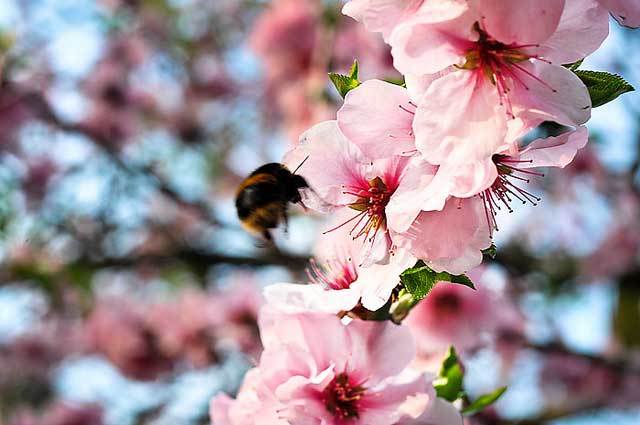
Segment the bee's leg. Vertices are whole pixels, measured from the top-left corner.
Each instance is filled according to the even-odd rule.
[[[269,230],[267,229],[265,229],[262,233],[262,235],[266,242],[269,244],[273,243],[273,238]]]
[[[288,216],[286,207],[283,209],[282,218],[284,225],[284,233],[287,234],[288,234],[289,226]]]

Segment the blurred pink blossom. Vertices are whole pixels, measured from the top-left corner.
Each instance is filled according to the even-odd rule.
[[[123,299],[110,299],[101,301],[93,310],[86,323],[86,337],[89,348],[100,352],[126,375],[135,379],[144,380],[151,380],[172,369],[175,358],[162,350],[161,340],[150,325],[144,314],[143,308]]]
[[[435,396],[435,392],[425,377],[407,367],[414,356],[411,336],[407,329],[387,323],[369,322],[356,320],[345,326],[336,316],[316,313],[285,315],[265,309],[261,314],[260,325],[262,339],[265,349],[257,368],[249,371],[236,400],[232,400],[224,394],[212,399],[211,416],[213,425],[230,425],[255,424],[257,418],[264,424],[318,423],[333,424],[359,424],[376,425],[420,423],[416,419],[424,419],[423,423],[438,425],[462,424],[461,417],[454,407]]]
[[[86,404],[75,404],[68,402],[57,401],[38,414],[26,410],[19,412],[16,416],[10,423],[10,425],[101,425],[103,422],[102,415],[102,410],[99,406]]]
[[[513,332],[521,329],[521,318],[517,311],[499,291],[487,288],[487,283],[496,284],[495,280],[503,280],[504,276],[482,267],[469,271],[469,275],[477,290],[458,284],[439,282],[419,304],[413,308],[404,323],[411,329],[421,354],[426,355],[442,352],[452,345],[458,350],[463,352],[479,348],[491,340],[491,337],[499,331],[506,330]]]

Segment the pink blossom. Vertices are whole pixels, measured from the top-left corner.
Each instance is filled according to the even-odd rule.
[[[265,290],[265,296],[269,304],[287,312],[297,312],[307,310],[334,313],[352,310],[359,303],[368,310],[373,311],[380,309],[389,299],[393,290],[400,282],[399,276],[403,271],[416,263],[416,258],[404,250],[398,250],[390,259],[388,264],[373,264],[363,268],[361,242],[350,237],[348,227],[343,226],[320,237],[314,252],[314,256],[307,271],[310,284],[306,285],[292,284],[278,284],[268,286]],[[349,214],[344,212],[336,217],[330,227],[335,227],[349,219]]]
[[[214,315],[216,326],[215,331],[218,343],[239,350],[253,357],[258,355],[261,349],[258,336],[258,312],[264,301],[259,287],[255,281],[243,274],[239,274],[232,277],[232,283],[225,287],[215,294],[217,310],[208,310],[208,315]]]
[[[504,285],[505,276],[494,270],[483,268],[475,268],[469,274],[477,289],[475,291],[463,285],[441,282],[437,283],[425,299],[414,308],[404,322],[411,330],[422,354],[430,354],[442,351],[452,345],[461,352],[479,347],[488,340],[491,335],[502,329],[520,329],[521,317],[497,289],[488,289],[489,283],[494,288]]]
[[[399,246],[404,247],[436,271],[447,271],[454,274],[461,274],[478,265],[482,262],[482,250],[489,248],[491,244],[491,234],[484,221],[485,216],[481,201],[477,198],[461,199],[452,197],[445,205],[444,209],[440,211],[421,211],[411,226],[406,232],[406,237],[401,240]]]
[[[346,225],[349,230],[348,235],[361,241],[362,261],[365,266],[376,263],[387,264],[398,247],[406,247],[411,254],[432,264],[437,268],[457,273],[461,273],[479,264],[482,250],[491,244],[488,232],[476,225],[482,222],[483,212],[474,206],[474,201],[448,200],[449,205],[456,205],[445,212],[438,211],[422,214],[419,221],[415,222],[421,210],[429,206],[436,210],[444,208],[448,194],[432,181],[437,167],[402,156],[396,155],[383,159],[369,160],[358,147],[343,135],[335,121],[328,121],[317,125],[303,135],[299,144],[286,155],[285,162],[294,168],[307,158],[299,172],[305,178],[320,201],[308,205],[319,210],[348,211],[353,210],[351,218],[331,229],[326,229],[325,234]],[[389,205],[400,204],[394,211],[387,210]],[[408,202],[394,201],[395,196],[402,200],[408,197]],[[416,191],[420,191],[420,197],[413,199]],[[389,127],[393,126],[395,121],[389,120]],[[457,228],[463,220],[465,227]],[[436,256],[432,258],[422,256],[427,254]]]
[[[115,299],[102,301],[92,312],[86,324],[86,336],[89,347],[103,354],[126,375],[135,379],[146,380],[155,379],[161,374],[172,369],[175,358],[167,355],[162,349],[157,335],[147,321],[143,311],[130,303]]]
[[[67,402],[57,401],[49,406],[42,412],[37,415],[31,412],[25,411],[20,412],[16,416],[10,423],[12,425],[99,425],[103,423],[103,414],[102,410],[99,406],[91,404],[78,405]]]
[[[431,164],[462,164],[486,159],[495,153],[508,148],[514,141],[514,134],[548,120],[572,126],[584,123],[590,117],[590,99],[583,83],[570,71],[560,65],[575,61],[594,51],[606,37],[608,30],[606,15],[595,1],[561,0],[502,2],[491,0],[477,0],[470,3],[467,11],[454,19],[434,22],[421,20],[419,14],[394,28],[389,41],[397,68],[412,77],[407,79],[408,84],[422,83],[420,89],[412,88],[416,92],[425,91],[415,113],[414,128],[417,148]],[[443,71],[448,72],[436,80],[416,78]]]
[[[640,3],[635,0],[598,0],[602,6],[608,10],[620,24],[626,26],[634,28],[640,27]]]
[[[588,140],[588,132],[586,127],[582,126],[577,129],[563,133],[561,135],[538,139],[521,149],[515,146],[508,150],[499,151],[485,160],[461,166],[444,166],[439,169],[443,180],[451,179],[448,183],[450,193],[454,196],[462,198],[468,198],[479,194],[485,206],[486,218],[490,228],[498,230],[495,218],[497,211],[504,208],[512,212],[511,201],[517,201],[534,205],[541,200],[524,187],[532,178],[543,177],[542,173],[533,169],[543,167],[556,167],[563,168],[572,162],[579,149],[585,146]]]
[[[249,43],[251,47],[263,61],[267,78],[271,83],[285,79],[290,75],[298,75],[306,73],[311,67],[318,31],[314,2],[295,0],[278,0],[271,3],[269,7],[258,19],[250,36]]]
[[[145,317],[157,336],[160,350],[170,357],[176,358],[184,356],[193,366],[200,368],[216,362],[217,356],[214,348],[215,340],[214,329],[222,317],[218,313],[222,306],[216,297],[194,291],[184,291],[177,300],[152,305]]]
[[[285,315],[266,308],[261,315],[260,328],[265,350],[257,367],[248,373],[236,400],[232,400],[223,395],[213,398],[211,416],[213,425],[276,424],[354,424],[381,425],[407,423],[423,415],[430,415],[427,410],[442,406],[440,401],[436,401],[435,392],[425,377],[407,367],[415,355],[410,332],[406,328],[378,322],[354,321],[345,326],[335,315],[312,313]],[[445,404],[431,420],[433,424],[462,424],[461,417],[450,404]]]

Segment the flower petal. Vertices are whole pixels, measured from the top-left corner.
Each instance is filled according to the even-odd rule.
[[[558,65],[573,63],[593,53],[602,43],[609,33],[609,23],[607,11],[599,5],[596,0],[567,0],[560,22],[557,29],[550,38],[543,43],[540,48],[528,50]]]
[[[415,107],[410,104],[410,100],[406,89],[397,85],[378,80],[368,80],[347,94],[344,104],[337,113],[338,124],[343,134],[363,152],[370,159],[385,158],[394,155],[400,155],[414,149],[414,140],[412,126]]]
[[[326,121],[316,125],[302,135],[298,144],[286,154],[283,162],[292,170],[302,164],[297,174],[302,175],[314,191],[326,202],[332,205],[343,205],[348,202],[354,197],[343,193],[343,185],[357,184],[362,177],[367,161],[358,148],[346,139],[339,129],[336,121]]]
[[[582,126],[575,130],[566,132],[558,136],[554,136],[536,140],[531,143],[523,150],[519,156],[520,161],[531,161],[530,163],[522,162],[518,164],[518,168],[547,167],[564,167],[572,162],[577,153],[577,151],[585,146],[588,140],[588,131],[586,127]]]
[[[467,198],[475,195],[490,187],[494,182],[498,176],[497,168],[491,158],[487,158],[484,160],[458,166],[453,166],[447,165],[440,167],[438,172],[448,176],[451,181],[450,183],[451,187],[450,192],[452,196],[460,198]]]
[[[452,65],[456,65],[463,61],[464,56],[470,45],[472,21],[468,21],[468,14],[464,14],[459,18],[435,24],[422,22],[418,16],[397,26],[391,35],[388,42],[391,46],[391,52],[394,59],[394,67],[404,74],[412,74],[417,76],[436,73]]]
[[[541,43],[548,39],[557,28],[563,11],[565,0],[522,0],[505,2],[504,0],[479,0],[478,8],[483,18],[481,22],[486,32],[495,39],[505,44],[515,44],[519,45]]]
[[[348,324],[350,341],[348,346],[351,352],[351,359],[348,364],[348,368],[355,379],[367,379],[367,386],[373,387],[387,378],[395,376],[404,370],[414,358],[416,353],[413,338],[410,330],[406,327],[394,325],[390,322],[377,322],[356,320]]]
[[[599,0],[601,4],[609,10],[614,17],[621,25],[633,28],[637,28],[640,27],[640,3],[636,0]]]
[[[371,311],[375,311],[383,307],[390,297],[392,292],[400,282],[399,276],[402,272],[416,263],[416,259],[407,251],[400,249],[390,258],[389,264],[381,265],[372,265],[368,267],[360,267],[357,281],[352,284],[352,288],[357,289],[362,295],[361,303],[367,309]]]
[[[447,271],[453,274],[459,274],[464,273],[482,262],[482,250],[488,248],[491,244],[491,237],[482,201],[477,196],[466,199],[451,198],[446,204],[442,211],[422,212],[402,240],[402,245],[436,271]]]
[[[273,307],[285,313],[297,313],[306,311],[310,311],[330,313],[337,313],[341,311],[348,311],[357,305],[361,295],[360,289],[352,288],[337,290],[325,289],[317,284],[300,284],[280,283],[267,286],[263,291],[266,301]]]
[[[433,164],[441,164],[445,163],[462,164],[482,160],[509,147],[506,141],[507,127],[507,117],[505,109],[500,103],[496,88],[480,73],[462,70],[447,75],[433,82],[418,105],[414,121],[414,129],[416,137],[416,147],[423,155],[424,159]]]
[[[524,63],[520,66],[530,74],[535,75],[536,79],[523,75],[522,79],[526,82],[526,87],[516,83],[510,94],[514,107],[514,113],[525,121],[534,126],[545,121],[554,121],[560,124],[571,126],[576,126],[587,122],[591,115],[591,100],[586,87],[580,79],[572,72],[563,66],[553,65],[538,61],[534,63]]]
[[[441,210],[449,194],[449,180],[444,180],[438,177],[437,168],[418,157],[414,157],[406,169],[398,187],[392,196],[386,208],[387,224],[394,232],[403,232],[407,230],[422,210]]]

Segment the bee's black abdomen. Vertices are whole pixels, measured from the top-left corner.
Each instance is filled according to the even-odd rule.
[[[242,219],[247,217],[250,215],[251,211],[271,203],[282,201],[282,195],[279,191],[279,185],[275,182],[267,181],[249,185],[240,191],[236,199],[236,207],[238,212],[238,216]]]

